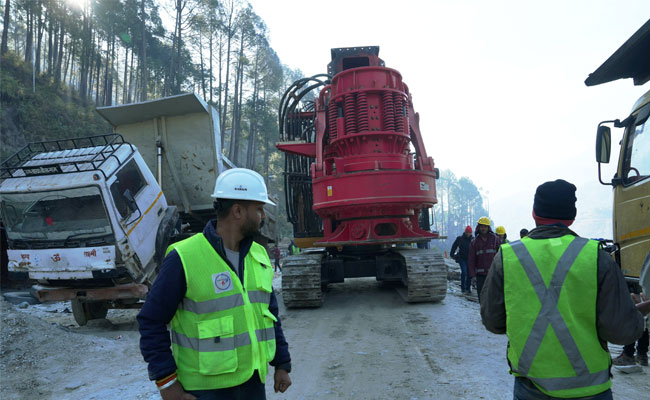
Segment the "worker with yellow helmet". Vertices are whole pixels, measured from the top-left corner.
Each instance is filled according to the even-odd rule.
[[[493,259],[497,252],[501,244],[499,237],[491,230],[491,220],[487,217],[481,217],[478,221],[476,230],[477,232],[476,236],[472,241],[470,245],[468,263],[469,274],[472,280],[476,285],[479,301],[480,303],[481,291]]]
[[[495,230],[496,235],[500,238],[502,244],[509,243],[509,241],[507,238],[507,236],[506,231],[504,226],[498,226]]]

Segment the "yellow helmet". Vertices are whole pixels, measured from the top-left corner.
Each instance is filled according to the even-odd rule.
[[[495,231],[497,235],[505,235],[506,233],[506,231],[504,227],[502,226],[498,226]]]
[[[490,219],[487,217],[482,217],[478,219],[478,224],[483,225],[485,225],[490,226],[491,224]]]

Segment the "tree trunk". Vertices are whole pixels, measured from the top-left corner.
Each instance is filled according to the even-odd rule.
[[[177,0],[181,5],[178,11],[178,28],[177,51],[177,55],[176,60],[177,66],[175,70],[176,71],[176,75],[173,81],[175,84],[175,89],[173,94],[180,94],[181,81],[180,77],[182,64],[181,63],[182,38],[182,12],[186,4],[186,0]]]
[[[65,62],[63,72],[63,77],[62,81],[65,85],[66,81],[67,75],[70,64],[71,57],[73,57],[75,49],[74,43],[71,39],[69,43],[70,50],[69,48],[68,53]]]
[[[213,75],[212,71],[213,65],[213,34],[212,30],[210,30],[209,35],[209,83],[208,87],[209,91],[209,100],[210,104],[213,104],[213,90],[212,81]]]
[[[0,48],[0,55],[4,55],[8,50],[8,31],[10,23],[10,9],[11,1],[7,0],[5,2],[5,8],[3,30]]]
[[[52,33],[53,37],[53,42],[52,55],[50,75],[55,76],[56,70],[56,66],[58,58],[59,42],[59,23],[55,23],[54,29]]]
[[[94,33],[91,33],[90,47],[88,54],[88,66],[87,71],[89,84],[88,82],[88,90],[86,98],[91,100],[92,95],[94,79],[93,78],[94,74],[93,74],[96,57],[95,56],[96,47],[95,43],[95,39],[96,35]],[[89,27],[90,31],[92,32],[92,20]]]
[[[60,33],[57,54],[57,58],[55,70],[55,82],[58,84],[60,81],[61,75],[61,71],[63,56],[63,48],[65,36],[65,29],[63,21],[61,21],[60,26]]]
[[[89,9],[87,5],[83,13],[82,49],[80,55],[79,92],[81,97],[84,102],[87,100],[88,90],[88,78],[89,64],[91,64],[89,54],[92,47],[92,38],[89,31]]]
[[[115,88],[115,93],[113,98],[116,104],[117,104],[119,97],[119,51],[116,50],[116,40],[114,35],[112,50],[112,60],[111,77],[111,81]],[[111,106],[113,103],[111,101]]]
[[[271,134],[271,130],[265,130],[264,135],[265,139],[264,160],[264,170],[265,176],[269,176],[270,153],[271,143],[270,145]],[[266,95],[266,88],[264,88],[262,92],[262,101],[263,107],[267,104]]]
[[[123,90],[122,103],[125,104],[127,103],[128,85],[128,57],[129,51],[128,47],[125,47],[124,71],[123,78]]]
[[[225,117],[223,114],[222,103],[223,105],[222,98],[223,88],[222,84],[223,54],[223,41],[221,38],[219,41],[219,49],[218,72],[218,109],[220,121],[221,144],[221,148],[224,149],[225,138],[225,134],[223,130],[223,120]]]
[[[131,55],[129,71],[128,82],[127,98],[124,102],[128,104],[131,103],[132,98],[133,82],[133,75],[134,53],[135,53],[134,49],[131,49]]]
[[[54,20],[53,16],[50,15],[50,20],[48,24],[48,42],[47,65],[47,71],[49,75],[52,75],[53,70],[52,68],[53,64],[52,59],[53,61],[53,24]]]
[[[256,136],[257,114],[257,106],[258,86],[259,78],[258,80],[259,58],[260,51],[258,46],[256,53],[254,68],[254,80],[253,84],[252,107],[251,120],[248,139],[247,150],[247,168],[254,169]]]
[[[141,69],[140,71],[141,75],[141,100],[146,102],[147,98],[147,82],[146,41],[146,23],[145,4],[145,0],[141,0],[140,8],[141,20],[141,41],[139,61]]]
[[[41,58],[42,40],[44,29],[44,22],[42,16],[42,6],[40,0],[38,3],[38,14],[37,39],[36,58],[35,62],[36,68],[36,74],[39,75],[41,71]]]
[[[26,15],[26,26],[25,49],[25,56],[24,58],[26,63],[30,63],[32,61],[33,43],[33,11],[31,8],[31,3],[27,3],[25,7]]]
[[[221,116],[222,117],[221,124],[221,132],[224,136],[227,116],[228,100],[228,89],[229,77],[230,59],[230,55],[231,43],[233,34],[232,25],[232,20],[234,12],[234,5],[231,0],[231,5],[229,18],[226,32],[227,38],[226,63],[225,87],[224,90],[224,104]],[[222,140],[223,142],[223,135]]]
[[[239,158],[239,143],[241,136],[241,118],[243,83],[243,59],[244,39],[245,37],[242,25],[242,30],[240,38],[240,50],[238,60],[238,67],[236,73],[237,75],[235,83],[235,93],[233,107],[232,135],[234,144],[234,150],[233,163],[238,164]]]
[[[200,66],[201,89],[203,94],[203,99],[207,99],[206,93],[205,76],[205,72],[203,55],[202,40],[202,34],[200,30],[199,32],[199,44]]]
[[[96,66],[97,66],[96,81],[95,104],[98,105],[103,105],[99,103],[100,98],[100,85],[101,61],[101,43],[99,43],[99,38],[98,41],[98,50]]]

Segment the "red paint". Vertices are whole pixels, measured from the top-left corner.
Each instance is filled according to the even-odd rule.
[[[96,257],[96,249],[91,250],[93,251],[84,251],[84,256],[87,257]]]
[[[45,218],[45,222],[46,222],[48,226],[52,226],[53,225],[53,221],[52,217],[47,217]]]
[[[421,210],[432,207],[436,202],[435,172],[433,159],[427,155],[419,128],[419,115],[414,111],[411,95],[399,72],[383,66],[383,61],[375,55],[362,52],[335,57],[329,68],[335,73],[330,84],[322,89],[315,104],[316,141],[309,144],[278,144],[278,148],[283,151],[315,158],[311,166],[313,194],[313,208],[323,220],[324,239],[316,245],[352,245],[402,242],[438,236],[418,228],[418,216]],[[314,114],[302,112],[291,117],[297,119],[312,119]],[[344,69],[346,65],[358,65],[363,56],[367,58],[362,67]],[[412,145],[416,152],[410,153]]]

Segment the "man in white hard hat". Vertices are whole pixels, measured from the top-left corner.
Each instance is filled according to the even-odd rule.
[[[150,379],[155,381],[163,399],[266,399],[264,385],[269,363],[275,367],[274,390],[284,392],[290,385],[291,360],[278,315],[278,304],[272,289],[273,269],[266,250],[252,239],[262,226],[265,218],[264,205],[271,204],[263,178],[253,170],[237,168],[222,173],[217,179],[214,192],[217,220],[210,220],[202,232],[170,246],[160,271],[138,316],[141,352],[148,365]],[[167,328],[169,323],[172,337]]]

